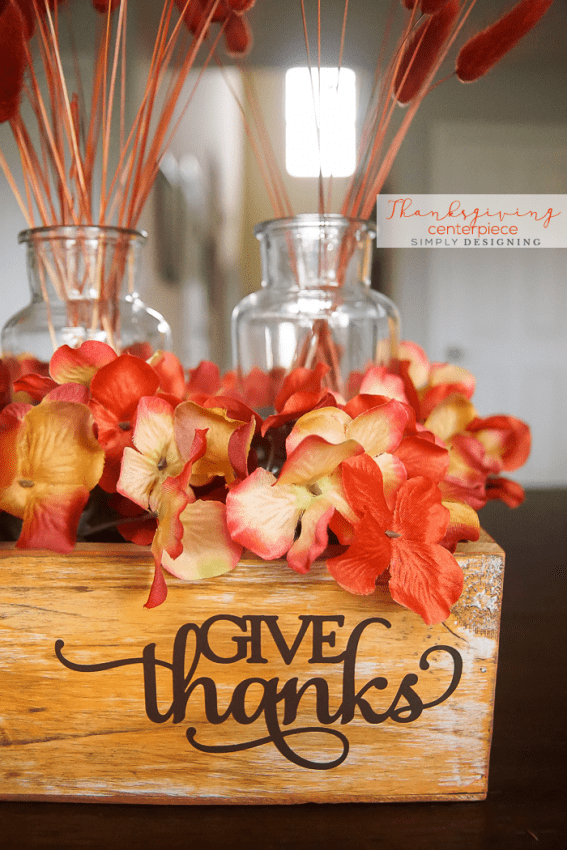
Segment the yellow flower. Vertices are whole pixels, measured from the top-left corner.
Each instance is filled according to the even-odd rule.
[[[11,405],[3,411],[0,417],[0,455],[3,459],[3,468],[0,477],[0,508],[24,520],[17,546],[21,548],[46,548],[64,553],[71,551],[75,543],[78,523],[90,491],[98,482],[102,473],[104,461],[104,451],[94,436],[92,414],[86,405],[72,402],[46,400],[36,407]]]

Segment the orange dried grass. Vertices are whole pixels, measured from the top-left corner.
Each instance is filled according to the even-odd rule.
[[[379,52],[373,86],[363,125],[355,172],[349,183],[340,211],[345,217],[368,218],[421,102],[436,84],[437,76],[475,5],[477,0],[401,0],[407,11],[398,38],[387,60],[389,35],[394,26],[399,0],[393,0]],[[461,52],[457,70],[461,80],[465,59],[476,69],[495,64],[546,12],[553,0],[522,0],[516,9],[492,28],[469,42]],[[245,119],[246,132],[253,145],[276,217],[290,216],[289,203],[282,203],[283,183],[257,104],[248,87],[246,94],[251,108],[251,118]],[[313,326],[311,336],[296,352],[291,368],[324,362],[329,366],[328,382],[335,389],[341,391],[340,357],[327,323],[322,320]],[[304,0],[300,0],[307,63],[311,72],[313,66]],[[324,214],[330,204],[332,175],[326,200],[321,171],[318,182],[318,212]],[[339,50],[339,69],[342,65],[349,0],[345,0]],[[321,43],[321,1],[317,0],[317,62],[320,69]],[[398,104],[408,105],[399,121]],[[313,91],[314,112],[317,116],[316,92]],[[498,46],[494,54],[489,49],[491,43]],[[346,250],[342,259],[348,259]]]
[[[92,0],[94,8],[101,13],[89,97],[85,96],[75,55],[75,76],[64,73],[60,45],[60,14],[72,15],[72,10],[59,6],[60,0],[5,0],[0,5],[0,49],[3,36],[8,35],[7,16],[14,18],[17,39],[10,39],[10,62],[3,61],[0,71],[0,121],[8,119],[19,150],[25,189],[21,194],[4,158],[0,154],[0,162],[29,227],[70,224],[99,224],[135,228],[158,171],[160,161],[175,129],[194,92],[185,93],[185,85],[212,22],[221,22],[220,30],[201,65],[205,69],[223,33],[231,51],[244,53],[251,43],[250,31],[242,13],[251,3],[228,4],[227,0],[163,0],[150,67],[140,105],[130,127],[126,127],[125,96],[127,68],[126,41],[128,10],[132,0]],[[20,111],[20,97],[32,108],[35,142]],[[116,151],[115,126],[119,137],[117,164],[111,167],[112,153]],[[28,42],[35,30],[35,53]]]
[[[346,217],[368,217],[389,173],[400,146],[423,99],[440,81],[438,75],[476,4],[476,0],[400,0],[392,0],[383,39],[379,47],[373,86],[363,123],[355,170],[339,210]],[[541,18],[554,0],[521,0],[514,9],[490,27],[467,41],[458,56],[456,71],[458,78],[464,81],[476,79],[496,64]],[[283,216],[279,185],[284,185],[281,176],[276,177],[277,166],[272,152],[265,151],[269,142],[259,120],[257,107],[247,120],[246,131],[258,158],[270,160],[270,168],[263,166],[262,170],[276,217]],[[307,64],[311,70],[314,66],[306,10],[306,0],[300,0]],[[318,184],[318,208],[321,214],[330,208],[332,176],[328,180],[327,193],[323,187],[323,178],[320,172]],[[344,0],[344,12],[339,45],[339,68],[342,66],[349,0]],[[321,43],[321,0],[313,0],[317,8],[317,62],[320,67]],[[399,22],[398,15],[401,11],[406,16],[399,27],[399,36],[391,43],[391,33]],[[408,105],[403,115],[397,108],[397,104]],[[312,91],[315,114],[316,92]]]

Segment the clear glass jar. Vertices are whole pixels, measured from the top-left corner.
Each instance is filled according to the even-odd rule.
[[[146,240],[146,234],[123,228],[79,225],[35,228],[21,232],[17,240],[27,246],[27,267],[32,299],[30,304],[16,314],[5,324],[1,334],[2,356],[14,378],[23,371],[45,371],[53,353],[61,344],[76,348],[85,340],[100,340],[110,344],[118,353],[128,349],[147,357],[155,350],[168,350],[171,346],[171,330],[164,317],[144,304],[136,291],[139,253]]]
[[[275,390],[285,375],[298,365],[313,368],[320,362],[329,367],[322,384],[347,399],[357,392],[362,374],[373,364],[387,365],[396,358],[399,339],[399,314],[393,302],[386,296],[369,288],[374,227],[370,222],[329,215],[301,215],[291,218],[268,221],[258,225],[253,232],[260,242],[262,269],[262,289],[244,298],[232,312],[233,364],[242,380],[256,367],[274,377]]]

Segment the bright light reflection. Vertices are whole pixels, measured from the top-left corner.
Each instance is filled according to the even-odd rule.
[[[321,81],[319,86],[319,69],[312,69],[312,84],[308,67],[297,67],[286,71],[285,91],[286,149],[286,170],[293,177],[318,177],[320,168],[323,176],[348,177],[354,172],[356,156],[355,122],[356,118],[355,71],[347,68],[321,68]],[[318,137],[316,115],[320,118],[320,142]]]

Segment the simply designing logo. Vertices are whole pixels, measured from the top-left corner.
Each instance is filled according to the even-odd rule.
[[[384,248],[562,248],[567,247],[567,195],[432,195],[385,194],[377,196],[377,246]]]

